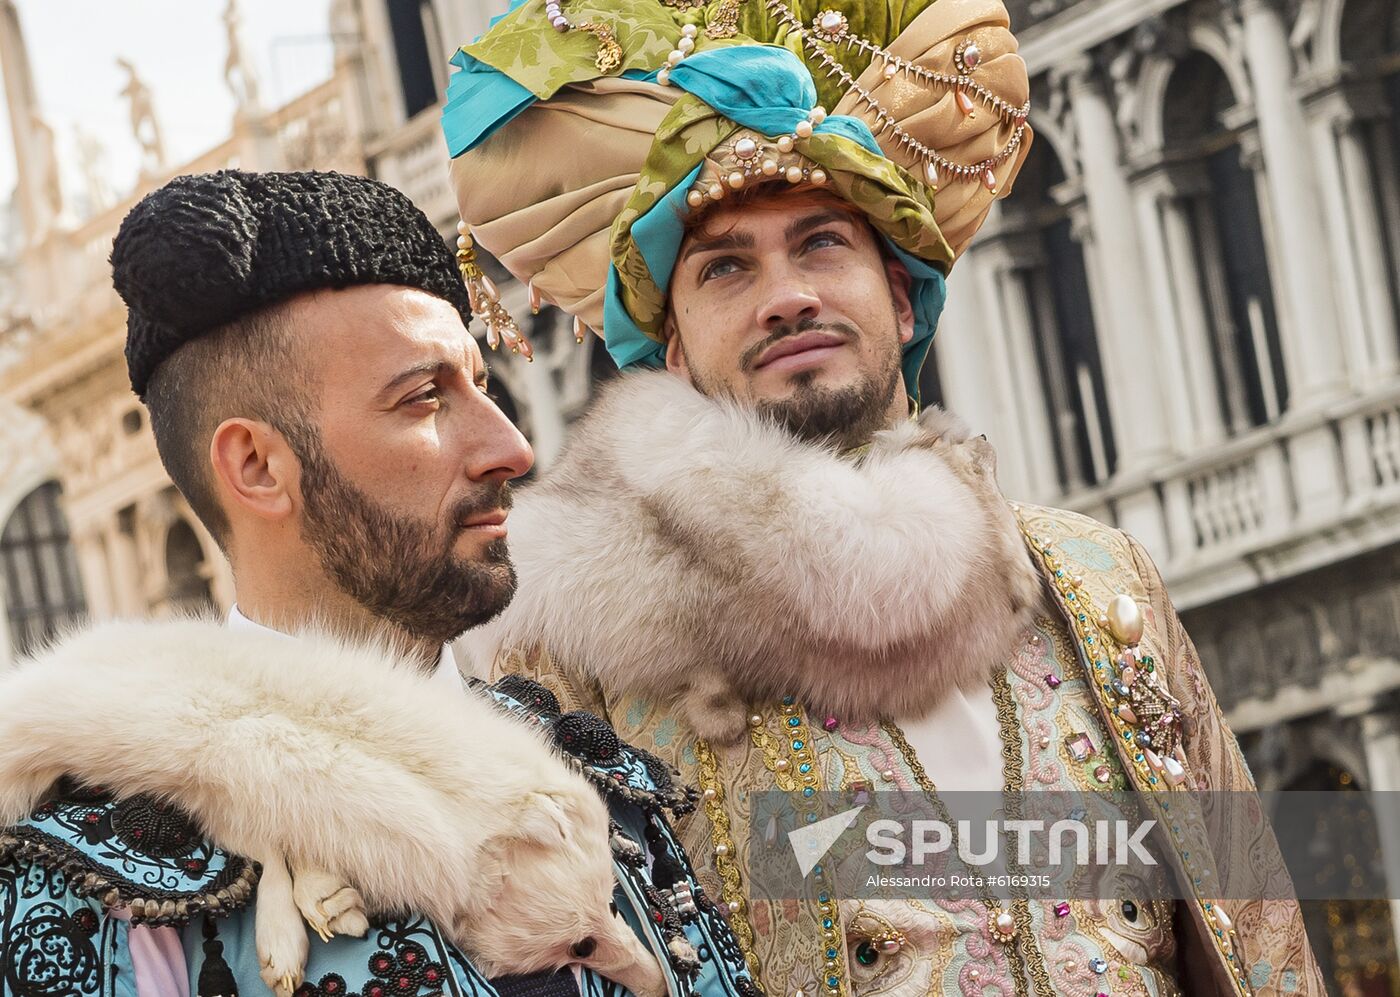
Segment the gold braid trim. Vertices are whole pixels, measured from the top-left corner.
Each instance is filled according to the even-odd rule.
[[[998,670],[992,680],[992,691],[999,723],[1003,754],[1004,798],[1006,814],[1009,819],[1020,819],[1022,815],[1019,796],[1023,788],[1023,762],[1020,731],[1015,702],[1005,670]],[[1040,997],[1055,997],[1042,952],[1035,938],[1031,919],[1029,901],[1023,896],[1013,898],[1012,907],[1018,928],[1017,948],[1032,976],[1036,994]],[[1018,992],[1024,988],[1024,981],[1018,972],[1017,981]],[[1008,860],[1008,866],[1014,869],[1014,864]]]
[[[780,733],[776,736],[769,731],[763,715],[756,713],[749,718],[751,741],[759,750],[778,787],[791,795],[795,814],[814,821],[820,808],[821,766],[802,707],[790,696],[785,698],[779,711]],[[844,961],[845,942],[837,898],[830,890],[830,877],[820,865],[813,869],[809,879],[818,890],[817,904],[824,958],[817,964],[816,975],[822,993],[829,997],[844,997],[850,993]],[[810,788],[813,796],[804,795]]]
[[[1229,975],[1242,997],[1252,997],[1254,991],[1239,958],[1236,933],[1232,921],[1218,917],[1217,908],[1203,887],[1202,880],[1211,875],[1210,865],[1197,865],[1188,854],[1210,855],[1206,831],[1190,813],[1170,814],[1170,802],[1162,798],[1176,792],[1189,793],[1185,780],[1175,783],[1158,777],[1141,750],[1131,747],[1136,725],[1121,717],[1109,696],[1112,663],[1119,652],[1129,650],[1113,636],[1106,617],[1094,605],[1083,579],[1070,574],[1048,540],[1033,533],[1020,506],[1012,505],[1018,525],[1031,554],[1051,582],[1051,587],[1077,644],[1077,654],[1086,672],[1088,687],[1107,715],[1105,727],[1116,745],[1131,745],[1118,756],[1125,761],[1125,769],[1133,773],[1141,796],[1162,827],[1167,828],[1196,896],[1195,900]],[[1143,678],[1171,703],[1164,681],[1150,657],[1143,658]],[[1186,758],[1184,749],[1179,746],[1175,754],[1185,768]]]
[[[1023,766],[1020,733],[1014,699],[1004,670],[1000,670],[990,679],[998,720],[1002,745],[1005,808],[1008,817],[1020,817],[1020,808],[1015,796],[1023,787]],[[1015,943],[1006,945],[1013,967],[1012,976],[1018,997],[1027,997],[1026,979],[1022,967],[1028,967],[1033,979],[1037,997],[1055,997],[1042,954],[1034,939],[1028,899],[1023,895],[1013,896],[1010,908],[1016,927]],[[901,753],[923,792],[947,825],[954,825],[935,787],[903,733],[895,724],[887,722],[882,727]],[[1001,908],[999,900],[988,893],[979,897],[993,918]]]
[[[708,742],[702,738],[697,738],[694,748],[705,813],[710,822],[712,843],[715,849],[715,866],[722,882],[722,898],[727,907],[729,923],[756,986],[763,990],[758,976],[760,962],[754,947],[754,931],[748,917],[748,905],[743,891],[741,874],[736,859],[731,822],[724,808],[725,794],[718,772],[718,761]]]

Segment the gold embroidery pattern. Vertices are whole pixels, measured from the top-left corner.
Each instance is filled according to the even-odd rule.
[[[1205,896],[1201,882],[1212,874],[1210,869],[1191,862],[1189,856],[1193,851],[1199,856],[1211,855],[1204,830],[1189,812],[1172,814],[1170,802],[1161,798],[1165,793],[1186,792],[1186,783],[1160,779],[1140,751],[1134,747],[1135,726],[1122,718],[1107,697],[1111,688],[1108,666],[1117,651],[1127,650],[1114,637],[1105,617],[1095,606],[1081,579],[1070,574],[1048,540],[1033,534],[1019,506],[1012,505],[1021,533],[1033,556],[1047,572],[1061,608],[1078,640],[1078,651],[1090,678],[1088,686],[1103,705],[1109,730],[1129,748],[1121,754],[1130,759],[1145,800],[1163,826],[1168,827],[1194,889],[1198,905],[1240,994],[1250,997],[1255,993],[1236,954],[1236,935],[1232,921]],[[1165,682],[1149,661],[1145,664],[1148,678],[1166,696]],[[1185,752],[1178,752],[1178,759],[1185,765]]]
[[[718,774],[718,761],[707,740],[697,739],[694,746],[698,776],[705,813],[710,822],[712,842],[715,850],[715,866],[722,882],[722,898],[727,906],[730,926],[756,986],[762,989],[759,979],[759,960],[754,947],[754,931],[748,917],[748,910],[735,850],[730,819],[724,807],[724,788]]]
[[[784,698],[779,714],[780,734],[774,735],[768,728],[763,715],[756,713],[749,718],[751,739],[760,752],[778,787],[793,795],[794,811],[805,821],[814,822],[818,817],[821,782],[820,768],[802,709],[790,695]],[[809,877],[818,891],[817,900],[824,960],[819,964],[816,975],[828,997],[841,997],[849,992],[844,962],[844,941],[836,899],[830,892],[830,878],[822,866],[817,865]]]
[[[993,676],[991,684],[1000,730],[1007,818],[1019,818],[1020,808],[1013,798],[1023,786],[1021,741],[1014,700],[1005,672],[1000,670]],[[1037,997],[1055,997],[1038,945],[1034,941],[1029,902],[1023,894],[1012,898],[1010,910],[1015,922],[1015,937],[1006,950],[1012,954],[1012,975],[1018,997],[1026,995],[1026,981],[1022,966],[1028,967],[1033,978]],[[883,728],[904,758],[920,787],[943,821],[951,826],[952,822],[931,780],[901,730],[894,723],[886,723]],[[989,894],[981,898],[989,911],[989,920],[1000,912],[1000,901]]]

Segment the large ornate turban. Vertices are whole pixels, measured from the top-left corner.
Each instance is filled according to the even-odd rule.
[[[660,363],[667,288],[688,213],[745,186],[762,182],[819,183],[860,208],[913,275],[916,334],[905,350],[906,382],[913,392],[944,297],[944,277],[998,198],[1008,191],[1029,147],[1027,75],[1000,0],[815,4],[798,0],[666,0],[527,0],[496,21],[482,38],[458,52],[443,119],[460,213],[477,241],[537,292],[603,335],[618,366]]]

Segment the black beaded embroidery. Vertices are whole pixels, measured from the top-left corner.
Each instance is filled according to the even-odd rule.
[[[348,987],[344,978],[338,974],[331,973],[322,977],[318,983],[304,982],[294,993],[294,997],[360,997],[357,995],[348,993]]]
[[[611,726],[594,714],[579,710],[562,715],[555,724],[554,735],[561,748],[584,761],[596,764],[609,764],[617,761],[623,744]]]
[[[118,802],[110,812],[112,828],[120,840],[129,847],[155,858],[181,858],[193,851],[202,839],[186,814],[172,804],[155,800],[148,796],[134,796]]]
[[[494,684],[492,688],[511,697],[534,713],[544,715],[551,719],[559,716],[562,711],[556,695],[541,684],[522,675],[507,675]]]
[[[398,944],[393,952],[380,950],[370,957],[368,965],[373,978],[361,988],[362,997],[392,997],[396,995],[415,994],[423,987],[442,989],[447,976],[446,967],[441,963],[431,960],[425,948],[417,942],[406,941]]]
[[[97,790],[84,790],[84,802],[53,801],[40,807],[28,821],[0,831],[0,862],[8,856],[18,863],[62,873],[75,896],[96,898],[107,906],[128,906],[133,924],[182,925],[201,913],[235,911],[251,898],[258,871],[248,860],[219,852],[197,834],[184,812],[143,797],[103,802]],[[210,865],[216,859],[222,864],[216,873]]]
[[[741,997],[764,997],[763,993],[750,977],[746,976],[736,976],[733,980],[735,989]]]

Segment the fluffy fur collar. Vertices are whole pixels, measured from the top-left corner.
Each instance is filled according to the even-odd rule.
[[[614,887],[607,808],[586,779],[555,754],[536,725],[508,715],[474,692],[444,697],[439,684],[388,650],[310,634],[292,640],[277,634],[228,630],[212,622],[185,621],[108,624],[66,640],[43,656],[0,676],[0,828],[28,815],[64,774],[123,796],[150,794],[179,803],[218,845],[264,864],[258,899],[258,943],[264,964],[295,976],[305,953],[305,931],[295,917],[289,870],[296,878],[296,903],[310,921],[342,884],[354,884],[369,911],[413,910],[426,914],[477,959],[484,971],[530,972],[571,962],[568,946],[591,933],[598,941],[590,965],[643,993],[656,994],[661,974],[645,948],[608,907]]]
[[[995,460],[989,445],[939,409],[879,435],[858,459],[803,441],[735,404],[708,399],[667,373],[626,375],[608,389],[543,481],[521,492],[511,517],[511,549],[520,577],[519,594],[501,618],[465,640],[476,668],[488,663],[500,649],[543,644],[567,667],[579,669],[609,692],[681,697],[702,735],[736,737],[745,711],[735,701],[762,702],[793,693],[811,708],[867,719],[919,716],[951,688],[981,682],[1003,662],[1041,594],[1009,508],[995,486]]]

